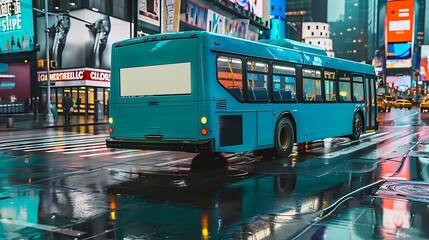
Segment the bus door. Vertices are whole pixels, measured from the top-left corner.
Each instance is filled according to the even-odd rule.
[[[373,77],[366,77],[365,80],[366,98],[366,110],[367,114],[366,123],[366,130],[377,130],[378,126],[377,125],[377,102],[376,104],[377,98],[375,86],[375,78]]]

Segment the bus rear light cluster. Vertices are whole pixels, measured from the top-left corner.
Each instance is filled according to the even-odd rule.
[[[115,131],[114,130],[111,126],[109,129],[109,133],[111,134]]]
[[[205,117],[201,117],[201,118],[200,120],[203,125],[205,125],[207,122],[207,118]],[[206,136],[208,132],[206,128],[202,128],[201,130],[201,134],[205,136],[205,134]]]

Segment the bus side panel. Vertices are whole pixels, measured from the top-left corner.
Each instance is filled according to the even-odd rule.
[[[235,115],[234,112],[221,112],[218,116],[216,136],[215,136],[219,141],[216,142],[216,151],[223,152],[239,152],[273,147],[274,134],[274,130],[272,125],[273,117],[272,111],[268,111],[257,111],[237,112]],[[227,120],[231,118],[231,122]]]
[[[348,135],[352,133],[352,128],[353,116],[355,109],[355,104],[349,103],[334,103],[330,104],[314,103],[308,103],[304,104],[296,104],[296,111],[292,111],[297,125],[296,128],[297,136],[296,141],[299,142],[313,141],[329,137],[342,136]]]
[[[229,112],[227,113],[222,113],[218,114],[218,118],[216,120],[216,129],[215,138],[219,140],[215,142],[215,147],[216,151],[221,152],[240,152],[253,149],[257,142],[256,135],[256,130],[255,132],[257,121],[257,112]],[[233,136],[236,138],[241,138],[241,141],[237,141],[232,144],[226,144],[221,140],[226,137],[223,136],[234,133],[229,132],[225,132],[224,124],[232,124],[232,122],[224,122],[225,116],[229,117],[232,116],[241,120],[241,125],[235,124],[227,129],[234,128],[240,128],[242,129],[234,130],[235,134],[239,133],[242,136]]]

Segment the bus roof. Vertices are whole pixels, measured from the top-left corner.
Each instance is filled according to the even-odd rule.
[[[317,46],[312,45],[303,43],[296,41],[284,38],[282,39],[262,39],[257,41],[260,42],[281,47],[290,49],[294,49],[303,52],[312,53],[314,54],[327,56],[327,55],[326,51],[321,48]]]
[[[326,52],[319,47],[287,39],[265,40],[254,41],[202,31],[186,31],[182,32],[163,33],[129,39],[119,42],[120,45],[126,45],[138,43],[145,39],[149,41],[154,40],[159,40],[163,36],[167,39],[171,39],[191,37],[201,37],[206,40],[209,48],[214,51],[244,55],[254,57],[284,61],[300,64],[340,70],[345,70],[353,72],[375,75],[374,67],[370,65],[353,61],[327,56]]]

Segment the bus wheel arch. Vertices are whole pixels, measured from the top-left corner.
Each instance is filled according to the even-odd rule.
[[[352,133],[349,137],[352,141],[355,140],[359,139],[361,134],[362,134],[364,127],[364,119],[362,110],[358,109],[359,110],[356,110],[353,116],[352,125]]]
[[[276,157],[287,157],[291,154],[293,147],[294,142],[295,144],[296,138],[296,124],[291,114],[286,112],[281,114],[277,120],[276,125],[274,139],[274,152]]]

